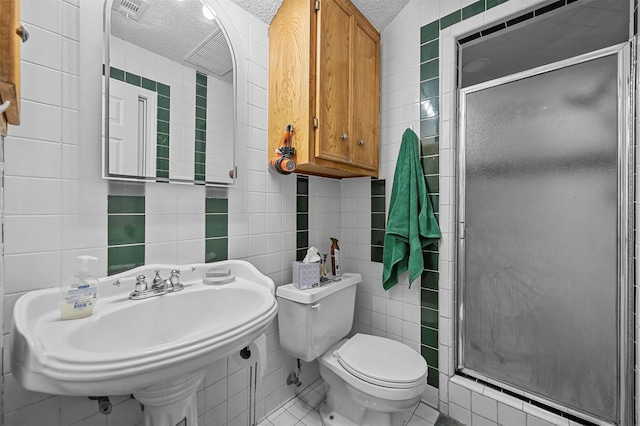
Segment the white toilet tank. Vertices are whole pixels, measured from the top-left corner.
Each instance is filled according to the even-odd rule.
[[[278,304],[278,320],[280,341],[281,347],[294,356],[308,362],[312,361],[321,355],[332,345],[346,336],[352,328],[355,306],[356,287],[361,280],[361,274],[344,273],[337,282],[328,282],[317,288],[301,290],[290,284],[278,287],[276,293]]]

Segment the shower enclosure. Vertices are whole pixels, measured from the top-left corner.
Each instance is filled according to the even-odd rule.
[[[460,90],[461,111],[458,174],[458,371],[566,413],[600,424],[622,424],[634,396],[628,394],[633,374],[633,346],[630,266],[631,167],[630,126],[630,49],[627,43]]]

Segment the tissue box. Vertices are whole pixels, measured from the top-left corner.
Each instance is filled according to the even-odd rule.
[[[318,287],[320,280],[320,262],[305,263],[295,261],[297,262],[293,262],[293,283],[296,288],[303,289],[308,289]]]

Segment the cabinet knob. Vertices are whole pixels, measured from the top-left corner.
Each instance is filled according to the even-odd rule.
[[[343,133],[345,134],[341,135],[341,139],[343,140],[347,140],[348,139],[348,135],[347,133]]]
[[[361,146],[364,146],[365,145],[365,141],[363,140],[361,140],[357,143]]]

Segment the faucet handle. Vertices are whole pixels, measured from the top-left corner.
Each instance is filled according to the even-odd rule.
[[[164,281],[160,276],[160,270],[155,270],[155,276],[152,282],[152,287],[153,289],[158,288],[162,288],[164,285]]]
[[[173,287],[173,291],[178,291],[183,289],[184,287],[185,286],[180,283],[180,275],[181,271],[177,269],[173,269],[171,272],[170,277],[169,279]]]
[[[138,275],[136,279],[135,288],[135,292],[139,294],[147,290],[146,276],[142,275]]]

